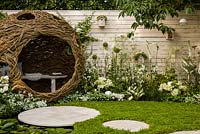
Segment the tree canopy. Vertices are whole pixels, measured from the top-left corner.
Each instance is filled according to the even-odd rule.
[[[5,9],[3,10],[10,9],[23,9],[44,10],[48,9],[49,10],[55,9],[76,10],[101,10],[112,9],[116,9],[116,7],[113,1],[114,0],[2,0],[0,3],[0,9]]]
[[[179,15],[179,11],[184,10],[188,13],[189,13],[193,12],[195,8],[199,9],[200,5],[200,0],[5,0],[0,2],[0,9],[14,9],[21,10],[25,9],[40,10],[55,10],[53,9],[60,10],[114,10],[118,9],[121,11],[119,16],[131,16],[135,17],[135,21],[133,22],[132,27],[135,31],[139,26],[143,26],[146,29],[157,29],[157,30],[162,32],[163,34],[167,32],[172,32],[176,29],[174,29],[162,23],[161,24],[161,20],[165,20],[167,16],[176,17],[180,16]],[[130,36],[134,33],[130,33],[129,36]]]
[[[133,16],[135,17],[135,21],[133,22],[131,27],[135,30],[140,26],[142,26],[146,29],[157,29],[157,30],[162,32],[163,34],[167,32],[171,32],[175,31],[175,29],[166,25],[161,22],[161,20],[165,20],[167,16],[176,17],[174,16],[178,17],[179,15],[179,11],[184,10],[188,14],[194,12],[194,2],[190,0],[116,0],[116,4],[121,10],[119,17],[120,16],[124,17],[125,16]],[[132,33],[128,35],[131,36]]]

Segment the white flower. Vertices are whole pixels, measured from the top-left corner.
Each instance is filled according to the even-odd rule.
[[[166,85],[164,89],[167,91],[172,91],[172,86],[168,85]]]
[[[158,90],[162,92],[164,88],[166,85],[166,83],[162,83],[164,84],[160,84],[160,86]]]
[[[167,85],[172,86],[172,81],[168,81],[170,82],[167,82]]]
[[[8,84],[9,82],[9,77],[7,76],[1,76],[0,79],[0,83],[3,84]]]
[[[28,93],[28,97],[30,97],[30,98],[34,96],[30,93]]]
[[[4,93],[10,89],[8,87],[10,86],[7,84],[3,84],[3,87],[0,88],[0,93]]]
[[[46,101],[42,100],[41,101],[37,101],[36,104],[37,107],[43,107],[47,106]]]
[[[109,96],[113,93],[111,91],[107,91],[106,90],[105,95]]]
[[[9,79],[9,77],[7,76],[3,76],[3,79],[8,81]]]
[[[180,84],[179,89],[183,91],[187,91],[187,87],[182,85],[181,86]]]
[[[84,96],[79,98],[83,101],[87,101],[88,99],[88,97]]]
[[[23,106],[23,102],[19,101],[15,104],[17,104],[17,106]]]
[[[102,89],[106,86],[102,85],[98,85],[97,87],[98,89]]]
[[[112,86],[113,85],[111,80],[109,79],[107,79],[103,77],[100,77],[94,82],[95,86],[96,84],[98,89],[108,88]]]
[[[121,99],[122,101],[125,96],[124,94],[114,93],[112,93],[112,97],[113,96],[119,100],[120,101]]]
[[[181,86],[179,85],[182,85],[182,83],[183,82],[179,81],[178,80],[177,85]]]
[[[130,100],[134,99],[133,98],[133,96],[131,96],[127,99]]]
[[[179,93],[179,89],[175,89],[171,91],[171,95],[173,96],[177,96]]]
[[[161,88],[164,90],[168,91],[172,91],[172,82],[168,82],[167,84],[165,83],[161,84],[160,87]],[[161,89],[160,88],[160,90],[161,90]]]
[[[30,105],[25,105],[24,109],[26,110],[33,109],[34,108],[34,104],[32,103],[28,104]]]

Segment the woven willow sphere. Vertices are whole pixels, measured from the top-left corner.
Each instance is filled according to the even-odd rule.
[[[0,22],[0,62],[9,65],[9,78],[14,90],[20,90],[25,91],[31,93],[35,96],[51,101],[59,98],[67,94],[77,86],[81,79],[82,75],[84,71],[84,67],[85,61],[81,45],[76,36],[75,32],[71,26],[65,21],[51,14],[41,11],[22,11],[15,14],[10,15],[5,19]],[[29,73],[35,74],[38,73],[50,76],[54,73],[59,73],[68,77],[64,79],[57,79],[56,84],[57,90],[54,92],[50,92],[51,86],[51,79],[42,79],[35,81],[27,80],[23,79],[23,76]],[[45,90],[48,86],[49,91]]]

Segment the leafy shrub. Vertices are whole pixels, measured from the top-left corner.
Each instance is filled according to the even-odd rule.
[[[24,94],[26,93],[18,92],[16,93],[12,91],[11,87],[9,87],[9,80],[8,76],[4,76],[0,77],[1,88],[0,89],[0,118],[6,118],[11,117],[16,115],[20,112],[25,110],[32,109],[34,108],[47,106],[47,104],[45,100],[42,100],[38,98],[33,97],[32,94],[29,93],[26,97]]]
[[[103,77],[99,77],[94,83],[97,87],[98,92],[99,91],[102,91],[102,89],[104,93],[106,90],[107,89],[108,89],[113,86],[113,84],[111,80],[109,79],[107,79]]]
[[[172,96],[177,96],[182,94],[183,95],[186,93],[187,89],[187,87],[183,85],[180,81],[169,81],[166,83],[162,83],[159,88],[158,90],[161,92],[164,92],[162,91],[170,93]]]
[[[185,102],[188,103],[200,103],[200,94],[194,94],[193,96],[189,96],[185,97]]]
[[[24,125],[20,125],[18,121],[15,119],[0,119],[0,133],[3,134],[16,134],[14,133],[21,134],[62,134],[71,133],[72,130],[71,129],[57,128],[47,128],[34,126]]]
[[[98,69],[89,62],[86,62],[85,68],[85,72],[83,77],[81,81],[76,89],[77,91],[85,93],[90,92],[95,90],[95,84],[94,84],[95,82],[98,78],[99,74]]]

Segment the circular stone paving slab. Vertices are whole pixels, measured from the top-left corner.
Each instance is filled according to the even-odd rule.
[[[179,131],[171,133],[172,134],[200,134],[200,130],[196,130],[198,131]]]
[[[73,126],[74,123],[84,121],[95,117],[100,114],[97,110],[89,108],[72,106],[50,106],[52,107],[47,107],[37,108],[25,111],[19,114],[18,117],[19,121],[20,121],[27,124],[39,126],[52,127],[69,127]]]
[[[132,132],[136,132],[142,130],[140,129],[145,129],[149,128],[149,125],[145,123],[137,121],[129,120],[113,120],[115,121],[110,121],[103,123],[103,126],[109,127],[114,129],[127,130]]]

